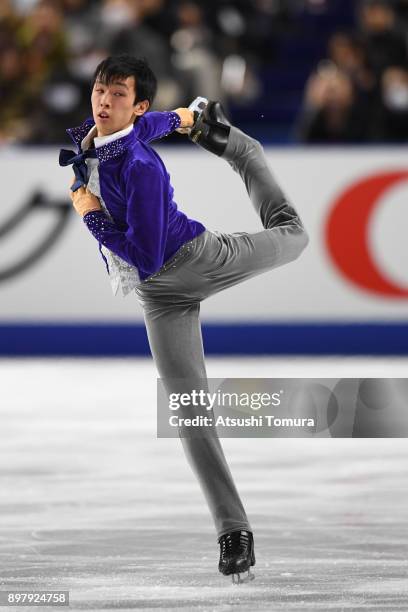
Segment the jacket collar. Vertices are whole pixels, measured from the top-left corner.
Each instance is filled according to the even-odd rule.
[[[129,146],[136,139],[133,129],[129,134],[95,149],[97,158],[98,158],[100,163],[102,163],[121,156]],[[86,119],[84,123],[77,127],[69,128],[66,131],[74,143],[77,145],[79,152],[82,152],[81,145],[82,141],[95,124],[93,117]]]

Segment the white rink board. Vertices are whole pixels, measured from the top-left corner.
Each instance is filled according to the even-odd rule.
[[[310,236],[310,244],[299,260],[287,266],[262,275],[205,301],[201,310],[203,321],[367,321],[406,320],[408,297],[392,297],[368,292],[346,280],[333,265],[324,241],[326,220],[336,198],[356,181],[377,173],[407,171],[405,148],[381,148],[352,148],[267,148],[267,157],[281,186],[298,209]],[[91,321],[142,322],[142,312],[135,295],[113,297],[105,265],[98,251],[98,244],[73,210],[65,231],[43,258],[22,273],[0,283],[0,321]],[[155,147],[166,163],[175,191],[175,199],[181,209],[191,217],[199,220],[209,229],[225,231],[258,231],[262,229],[241,181],[226,162],[192,145],[178,149],[159,145]],[[71,170],[58,167],[58,148],[6,149],[0,151],[3,194],[0,216],[0,229],[12,213],[19,209],[36,188],[52,198],[68,198]],[[408,248],[406,238],[408,223],[408,179],[395,185],[379,198],[366,229],[374,263],[383,275],[408,291]],[[39,242],[50,227],[53,211],[38,211],[25,219],[18,227],[0,238],[0,271],[17,260]],[[71,148],[68,142],[61,145]]]

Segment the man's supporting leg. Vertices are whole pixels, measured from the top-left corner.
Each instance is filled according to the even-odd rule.
[[[146,326],[151,350],[160,376],[163,380],[167,393],[179,391],[190,393],[194,388],[208,391],[199,313],[200,307],[199,302],[180,306],[171,306],[153,302],[145,302],[143,307]],[[192,437],[181,437],[183,447],[191,467],[197,477],[206,499],[212,515],[218,537],[233,530],[243,529],[252,531],[227,463],[215,428],[209,430],[205,428],[201,435]],[[214,417],[213,411],[207,411],[208,415]],[[180,389],[180,378],[184,381]]]

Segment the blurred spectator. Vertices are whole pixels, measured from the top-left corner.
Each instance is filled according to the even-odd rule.
[[[98,17],[99,13],[98,6],[90,0],[62,0],[61,5],[64,16],[64,28],[67,40],[68,48],[70,55],[80,55],[92,49],[95,45],[95,39],[98,28]]]
[[[395,4],[394,4],[396,12],[405,31],[408,25],[408,0],[395,0]]]
[[[180,105],[183,95],[181,84],[177,80],[170,59],[170,47],[168,42],[160,33],[153,30],[144,23],[145,18],[161,8],[161,3],[145,0],[103,0],[101,12],[99,34],[96,40],[96,46],[105,48],[108,54],[129,53],[136,56],[147,57],[150,65],[158,78],[158,89],[155,101],[155,107],[162,108],[173,108]]]
[[[340,71],[349,77],[353,85],[354,97],[353,105],[356,109],[352,112],[356,115],[363,114],[364,109],[364,117],[367,128],[365,133],[365,137],[369,137],[369,126],[374,119],[377,109],[378,104],[377,83],[374,73],[368,67],[365,47],[358,35],[344,32],[337,32],[330,37],[328,45],[328,57],[337,67]]]
[[[39,142],[53,142],[53,124],[52,117],[43,116],[48,110],[43,107],[43,97],[47,91],[47,85],[53,78],[55,74],[63,74],[67,69],[69,57],[67,41],[64,30],[63,14],[57,3],[46,0],[41,0],[31,11],[27,13],[16,33],[16,40],[24,60],[24,78],[20,78],[20,86],[23,90],[27,90],[32,98],[36,98],[34,103],[27,106],[24,112],[17,140],[24,143]]]
[[[21,22],[21,18],[18,13],[17,13],[11,0],[2,0],[0,4],[0,44],[2,48],[7,44],[12,44],[15,33]]]
[[[1,101],[0,110],[0,141],[12,141],[20,136],[21,138],[25,133],[25,117],[33,101],[34,95],[26,76],[23,56],[17,46],[10,46],[0,49],[0,97]]]
[[[341,71],[332,62],[326,62],[318,68],[317,72],[310,77],[306,89],[305,102],[298,130],[300,140],[309,143],[350,143],[361,142],[366,135],[366,127],[362,110],[356,102],[355,94],[352,81],[348,75]]]
[[[408,70],[404,67],[390,67],[384,71],[381,80],[381,103],[378,114],[372,124],[371,138],[376,141],[395,142],[408,142]]]
[[[304,106],[298,126],[299,138],[305,142],[372,142],[406,140],[407,134],[405,95],[407,84],[406,78],[408,63],[406,32],[404,32],[393,4],[386,0],[364,0],[359,4],[358,17],[358,30],[354,33],[336,32],[329,38],[328,51],[329,62],[319,64],[325,66],[311,76],[306,86]]]
[[[43,82],[54,69],[65,66],[68,58],[66,40],[63,27],[63,16],[57,4],[48,0],[42,0],[25,19],[16,34],[20,47],[26,51],[26,68],[32,81],[36,81],[39,89]]]
[[[373,90],[375,83],[375,79],[373,74],[369,69],[367,63],[366,51],[363,42],[355,34],[351,34],[344,32],[337,32],[330,37],[328,47],[328,56],[339,69],[341,71],[348,75],[352,81],[355,88],[359,94],[366,94]]]
[[[360,29],[369,68],[373,71],[377,79],[379,80],[383,71],[390,66],[407,64],[408,59],[407,54],[407,50],[406,33],[402,31],[395,10],[390,2],[386,0],[364,0],[361,5],[360,10]]]
[[[183,0],[176,6],[176,27],[170,38],[170,42],[172,49],[172,58],[173,64],[179,73],[185,85],[184,94],[187,99],[191,99],[199,95],[205,95],[208,99],[219,100],[223,98],[220,82],[221,72],[221,62],[213,51],[214,41],[214,35],[206,23],[203,9],[200,4],[187,0]]]
[[[282,17],[283,13],[282,2],[275,0],[252,0],[248,2],[213,2],[208,15],[210,23],[217,33],[215,48],[220,56],[225,56],[231,53],[235,54],[239,53],[246,57],[250,56],[258,61],[266,64],[275,59],[276,45],[276,32],[283,29]],[[285,25],[289,26],[289,21]]]
[[[80,124],[92,114],[90,106],[90,85],[79,79],[66,68],[52,73],[41,89],[41,93],[37,96],[36,103],[28,114],[29,122],[24,135],[20,140],[23,144],[59,144],[66,140],[66,128]]]

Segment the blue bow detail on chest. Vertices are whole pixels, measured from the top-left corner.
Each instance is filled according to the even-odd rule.
[[[59,157],[59,166],[67,166],[72,164],[76,180],[74,184],[71,187],[71,191],[75,191],[81,187],[87,185],[87,166],[85,162],[86,158],[97,158],[96,149],[88,149],[82,153],[76,154],[73,150],[61,149]]]

